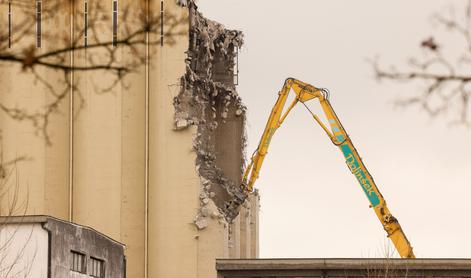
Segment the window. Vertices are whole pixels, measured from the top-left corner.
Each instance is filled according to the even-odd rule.
[[[87,47],[88,43],[88,2],[89,1],[85,0],[84,5],[84,46]]]
[[[80,253],[75,251],[71,251],[71,265],[70,269],[73,271],[81,273],[86,273],[86,258],[85,254]]]
[[[118,45],[117,44],[117,40],[118,34],[117,36],[118,22],[118,2],[117,0],[113,0],[113,11],[112,15],[113,15],[112,19],[113,41],[112,39],[113,45],[114,46]]]
[[[160,14],[160,45],[163,46],[164,44],[164,4],[163,0],[161,1]]]
[[[40,0],[36,0],[36,45],[39,49],[41,46],[41,34],[42,30],[41,26],[42,10],[42,1]]]
[[[11,1],[9,1],[8,4],[8,47],[11,48],[12,36],[12,14],[11,5]]]
[[[105,273],[104,262],[103,260],[92,257],[90,257],[90,262],[89,275],[92,277],[103,278],[105,277]]]

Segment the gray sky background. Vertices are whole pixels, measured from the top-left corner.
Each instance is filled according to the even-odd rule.
[[[446,32],[432,24],[431,15],[454,4],[459,7],[466,1],[434,0],[399,1],[357,0],[295,0],[291,1],[245,0],[199,0],[199,8],[206,16],[245,33],[245,44],[240,55],[240,76],[238,90],[248,108],[248,154],[255,149],[277,95],[286,77],[291,76],[331,91],[331,102],[393,213],[398,218],[418,257],[471,257],[471,200],[471,160],[471,129],[449,126],[449,118],[432,119],[417,108],[404,109],[395,107],[394,102],[398,97],[414,93],[424,86],[420,83],[401,84],[386,82],[376,83],[372,69],[365,59],[380,55],[383,64],[404,65],[409,55],[420,55],[419,42],[431,35],[448,39]],[[261,257],[366,257],[383,256],[388,242],[383,230],[354,176],[348,170],[340,151],[329,140],[320,127],[315,124],[301,105],[293,111],[274,137],[257,185],[262,195],[260,230],[260,245]],[[461,41],[454,41],[447,48],[458,47]]]

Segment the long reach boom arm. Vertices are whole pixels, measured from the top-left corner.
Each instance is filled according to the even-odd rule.
[[[370,203],[388,236],[391,240],[399,254],[403,258],[415,258],[411,245],[407,238],[398,221],[390,212],[388,208],[385,200],[376,185],[372,177],[366,168],[353,144],[332,107],[328,99],[328,92],[298,80],[292,78],[288,78],[279,94],[278,99],[272,110],[258,147],[251,159],[251,161],[245,171],[242,182],[242,188],[247,194],[253,190],[254,184],[259,175],[260,170],[272,138],[275,132],[281,125],[289,113],[297,103],[303,104],[311,114],[316,122],[320,125],[335,145],[339,147],[343,154],[350,170],[359,182]],[[314,99],[318,99],[328,121],[330,128],[323,123],[320,118],[307,107],[304,103]],[[291,90],[297,95],[284,113],[283,110]]]

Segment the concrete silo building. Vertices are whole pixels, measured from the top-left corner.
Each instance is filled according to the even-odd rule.
[[[1,203],[3,216],[8,213],[8,207],[17,200],[20,208],[12,214],[48,215],[90,227],[126,245],[127,277],[216,277],[215,258],[254,258],[258,256],[258,221],[259,199],[256,193],[249,197],[237,218],[230,225],[224,209],[240,182],[244,158],[244,142],[245,108],[235,89],[237,51],[244,41],[240,31],[226,29],[220,24],[203,17],[192,1],[152,1],[110,0],[100,1],[108,15],[99,35],[114,41],[122,37],[122,24],[140,16],[149,17],[160,16],[154,27],[159,31],[142,33],[143,40],[135,48],[142,62],[133,72],[126,75],[117,84],[105,71],[62,71],[40,66],[29,66],[26,61],[3,62],[9,67],[0,67],[1,92],[0,101],[3,108],[0,114],[2,160],[7,161],[17,158],[14,182],[5,182],[10,188]],[[73,68],[86,67],[90,61],[95,38],[83,30],[92,24],[95,0],[64,1],[63,10],[48,18],[43,16],[38,30],[38,12],[46,11],[51,2],[38,0],[30,8],[36,15],[32,34],[16,41],[15,27],[21,20],[23,6],[4,4],[0,8],[1,22],[10,28],[11,51],[31,48],[32,58],[60,47],[74,46],[75,50],[61,62]],[[136,54],[117,45],[108,46],[115,60],[124,63]],[[54,103],[53,112],[35,122],[25,115],[42,115],[41,109]],[[71,39],[52,43],[52,38],[60,34]],[[84,44],[85,36],[89,47],[76,47]],[[172,28],[175,35],[167,33]]]

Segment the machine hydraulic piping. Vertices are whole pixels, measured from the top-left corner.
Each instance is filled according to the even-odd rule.
[[[249,193],[253,191],[254,184],[258,177],[262,165],[268,150],[272,138],[277,129],[278,129],[296,104],[300,103],[304,105],[312,116],[314,121],[318,123],[329,137],[332,142],[342,151],[349,169],[356,178],[369,201],[384,229],[402,258],[415,258],[412,247],[398,221],[390,212],[388,208],[385,200],[376,185],[372,177],[363,163],[362,160],[332,107],[329,101],[329,94],[327,90],[316,87],[293,78],[288,78],[285,82],[283,87],[279,93],[277,101],[272,110],[257,149],[252,156],[249,164],[244,172],[241,187],[241,194],[236,196],[235,200],[228,206],[237,208],[243,203]],[[328,125],[324,124],[322,120],[315,114],[313,113],[305,103],[314,99],[318,100],[327,119]],[[292,90],[296,95],[295,99],[291,102],[285,111],[283,111],[289,95]]]

